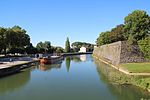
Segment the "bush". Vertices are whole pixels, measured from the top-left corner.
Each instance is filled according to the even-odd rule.
[[[138,44],[141,50],[144,54],[145,58],[149,59],[150,61],[150,36],[142,40],[138,41]]]

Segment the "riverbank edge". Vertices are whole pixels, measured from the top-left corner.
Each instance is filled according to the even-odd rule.
[[[14,61],[12,65],[6,65],[6,67],[1,68],[0,71],[0,78],[6,76],[14,74],[19,72],[23,70],[24,69],[31,67],[33,65],[35,65],[33,64],[40,61],[38,59],[34,59],[31,61],[24,62],[16,63],[16,65]],[[4,64],[3,66],[5,66]]]
[[[126,70],[125,71],[122,67],[115,65],[114,65],[104,60],[93,55],[93,57],[105,63],[119,71],[125,74],[135,76],[150,76],[150,73],[131,73]]]
[[[100,58],[95,56],[96,55],[92,55],[93,57],[102,62],[117,70],[120,72],[121,72],[127,75],[133,76],[144,76],[145,75],[140,75],[140,72],[139,75],[137,75],[137,74],[136,72],[135,75],[133,74],[135,73],[131,73],[128,72],[120,68],[119,68],[116,66]],[[149,92],[150,94],[150,89],[144,88],[142,86],[131,83],[130,84],[141,88],[142,89],[143,89]],[[126,84],[125,82],[124,84]],[[150,73],[149,72],[149,74],[150,74]],[[149,75],[148,74],[148,76],[149,76]]]

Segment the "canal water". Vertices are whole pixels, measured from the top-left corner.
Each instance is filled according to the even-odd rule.
[[[0,100],[149,100],[150,98],[150,94],[136,87],[128,85],[120,85],[112,83],[108,81],[108,77],[106,71],[102,69],[104,68],[108,68],[109,66],[103,63],[97,61],[93,59],[91,55],[80,55],[76,56],[72,56],[65,58],[64,59],[64,60],[52,65],[42,65],[38,64],[29,69],[13,75],[1,78],[0,79]]]

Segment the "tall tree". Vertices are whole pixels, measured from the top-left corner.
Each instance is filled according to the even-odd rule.
[[[29,45],[25,47],[25,52],[28,54],[36,54],[37,52],[37,50],[32,44],[31,42]]]
[[[30,44],[30,38],[28,34],[26,34],[26,31],[20,27],[19,26],[15,26],[11,28],[0,28],[0,41],[1,49],[3,49],[5,54],[6,54],[6,50],[10,52],[11,53],[10,51],[13,51],[14,52],[16,48],[17,50],[17,52],[20,48],[22,49],[26,46]]]
[[[139,46],[145,57],[146,58],[150,60],[150,36],[146,37],[146,38],[139,41],[138,42]]]
[[[2,27],[0,27],[0,51],[4,50],[5,56],[6,54],[6,45],[7,47],[6,38],[7,40],[6,35],[7,29]]]
[[[37,49],[39,53],[44,53],[45,51],[43,42],[39,42],[36,46]]]
[[[70,44],[68,36],[67,39],[65,43],[65,52],[70,52]]]
[[[50,41],[46,41],[45,40],[44,45],[45,52],[50,53],[51,51],[51,42]]]
[[[132,44],[137,43],[137,41],[143,39],[148,36],[150,28],[150,19],[148,14],[144,11],[138,10],[133,11],[132,13],[125,17],[124,25],[125,23],[124,30],[125,34],[124,34],[127,40]]]
[[[96,44],[99,46],[107,44],[111,43],[110,42],[109,36],[110,32],[108,31],[100,33],[99,37],[97,39]]]
[[[36,47],[40,53],[51,53],[51,43],[48,41],[44,41],[46,42],[39,42]]]
[[[119,41],[124,41],[125,40],[123,28],[124,28],[124,25],[122,24],[120,25],[116,26],[118,27],[113,28],[109,34],[109,38],[110,42],[111,43]]]
[[[26,34],[26,30],[23,29],[19,26],[16,26],[12,27],[12,32],[11,30],[12,34],[14,31],[17,41],[15,42],[18,42],[14,45],[20,47],[29,45],[30,43],[30,38],[28,34]]]

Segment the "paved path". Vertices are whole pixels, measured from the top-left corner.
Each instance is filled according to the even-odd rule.
[[[26,64],[30,62],[31,61],[14,61],[12,62],[3,62],[3,64],[0,64],[0,69],[2,69],[12,67],[17,65]]]

